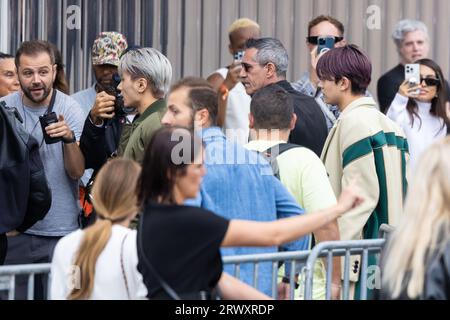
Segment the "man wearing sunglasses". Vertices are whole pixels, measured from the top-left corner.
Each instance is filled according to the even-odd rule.
[[[261,38],[247,40],[245,53],[242,62],[242,67],[240,75],[242,83],[247,93],[251,96],[258,90],[271,84],[276,83],[288,92],[292,97],[294,101],[294,108],[297,118],[296,124],[289,137],[289,142],[307,147],[320,156],[328,132],[324,115],[314,99],[295,90],[286,79],[286,75],[288,67],[288,55],[286,50],[279,40],[272,38]]]
[[[347,43],[344,37],[344,25],[336,19],[330,16],[320,15],[309,22],[308,29],[308,35],[306,39],[306,43],[310,57],[311,65],[310,63],[309,71],[304,73],[300,79],[292,84],[293,88],[302,93],[315,98],[317,103],[320,107],[325,116],[328,130],[333,126],[340,113],[337,106],[329,105],[324,102],[322,91],[317,86],[319,81],[317,76],[316,69],[317,62],[320,55],[318,52],[319,38],[328,37],[328,44],[334,44],[334,47],[342,47]]]

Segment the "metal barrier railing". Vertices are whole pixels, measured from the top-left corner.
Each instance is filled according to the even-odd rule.
[[[281,261],[291,264],[291,271],[289,276],[290,280],[290,300],[294,300],[295,283],[294,285],[295,272],[297,264],[306,262],[311,251],[298,251],[294,252],[282,252],[263,254],[232,256],[223,257],[223,265],[235,265],[234,273],[233,275],[239,279],[240,271],[240,265],[246,263],[254,263],[253,276],[254,274],[253,283],[254,288],[258,282],[258,263],[271,262],[272,264],[272,298],[277,299],[278,295],[278,284],[277,280],[278,272],[278,265]]]
[[[15,284],[16,276],[21,275],[28,275],[27,294],[27,300],[34,300],[34,280],[36,274],[50,274],[50,262],[45,264],[16,265],[0,266],[0,291],[8,291],[8,300],[14,300],[15,294]],[[48,277],[48,289],[50,289],[50,277]]]
[[[345,256],[344,265],[344,283],[342,295],[344,300],[348,300],[350,283],[349,277],[350,267],[350,257],[354,255],[362,255],[360,279],[361,295],[361,300],[367,300],[367,280],[369,253],[376,254],[380,253],[385,243],[385,239],[374,239],[372,240],[338,241],[334,242],[323,242],[316,245],[311,252],[308,258],[305,268],[305,300],[312,300],[313,284],[313,272],[316,261],[320,258],[327,257],[327,262],[326,299],[329,300],[331,296],[331,276],[333,265],[332,257],[341,256]]]
[[[387,224],[382,224],[379,229],[379,238],[382,239],[386,239],[387,236],[395,230],[396,229],[392,226]]]

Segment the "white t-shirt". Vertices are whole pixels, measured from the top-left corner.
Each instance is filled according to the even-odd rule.
[[[225,121],[224,132],[227,138],[228,139],[233,141],[235,136],[238,138],[237,142],[243,145],[247,143],[249,138],[249,118],[251,98],[246,92],[245,88],[241,82],[238,82],[234,88],[229,91]],[[225,79],[228,73],[228,68],[222,68],[214,72],[220,74]]]
[[[425,103],[417,101],[420,120],[414,115],[414,123],[411,127],[411,120],[408,112],[406,108],[408,100],[409,99],[397,93],[387,112],[387,116],[398,124],[404,131],[407,138],[410,154],[410,170],[414,169],[422,153],[435,141],[446,136],[447,132],[446,126],[443,126],[443,121],[440,117],[435,116],[430,113],[431,103]]]
[[[143,282],[142,277],[137,268],[138,261],[137,248],[136,231],[119,225],[113,225],[112,230],[111,237],[103,250],[98,257],[95,269],[94,287],[90,299],[93,300],[127,300],[128,296],[121,266],[121,247],[123,239],[126,236],[123,249],[123,261],[124,269],[128,284],[130,299],[144,299],[147,294],[147,290]],[[51,266],[51,300],[65,300],[71,291],[71,288],[77,284],[77,269],[73,265],[77,251],[84,235],[84,231],[78,230],[61,239],[56,246]]]

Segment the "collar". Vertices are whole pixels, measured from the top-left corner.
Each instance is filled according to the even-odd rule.
[[[152,114],[163,110],[166,108],[166,101],[163,99],[159,99],[150,105],[139,117],[140,121],[142,121],[144,120]]]
[[[370,108],[375,108],[376,110],[376,103],[372,97],[363,97],[354,101],[345,108],[344,111],[342,111],[341,115],[344,115],[349,113],[353,110],[362,106]]]
[[[210,140],[214,138],[224,138],[225,140],[225,136],[221,128],[216,126],[212,126],[214,127],[203,128],[196,131],[198,135],[202,138],[203,141],[208,140]]]
[[[252,140],[246,145],[245,146],[247,149],[256,151],[261,152],[265,151],[277,145],[281,144],[286,143],[286,141],[280,140]]]
[[[275,83],[284,89],[289,92],[292,91],[294,91],[294,89],[291,85],[287,80],[282,80]]]

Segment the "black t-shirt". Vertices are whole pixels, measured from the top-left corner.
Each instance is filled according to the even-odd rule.
[[[328,130],[325,117],[320,107],[314,99],[295,90],[287,81],[284,80],[276,83],[281,87],[287,91],[293,99],[294,107],[294,111],[297,116],[297,121],[294,128],[291,132],[289,138],[289,142],[295,144],[308,148],[314,152],[320,157],[322,150],[328,134]]]
[[[144,252],[147,258],[162,279],[180,296],[201,291],[211,291],[217,284],[223,270],[220,247],[228,227],[229,221],[206,210],[190,206],[164,205],[151,203],[146,206],[143,218],[143,229],[138,231],[138,238],[141,234]],[[139,258],[138,269],[143,276],[144,282],[148,290],[148,298],[154,298],[161,299],[168,298],[156,277],[149,270],[142,258],[142,252],[139,252]]]

